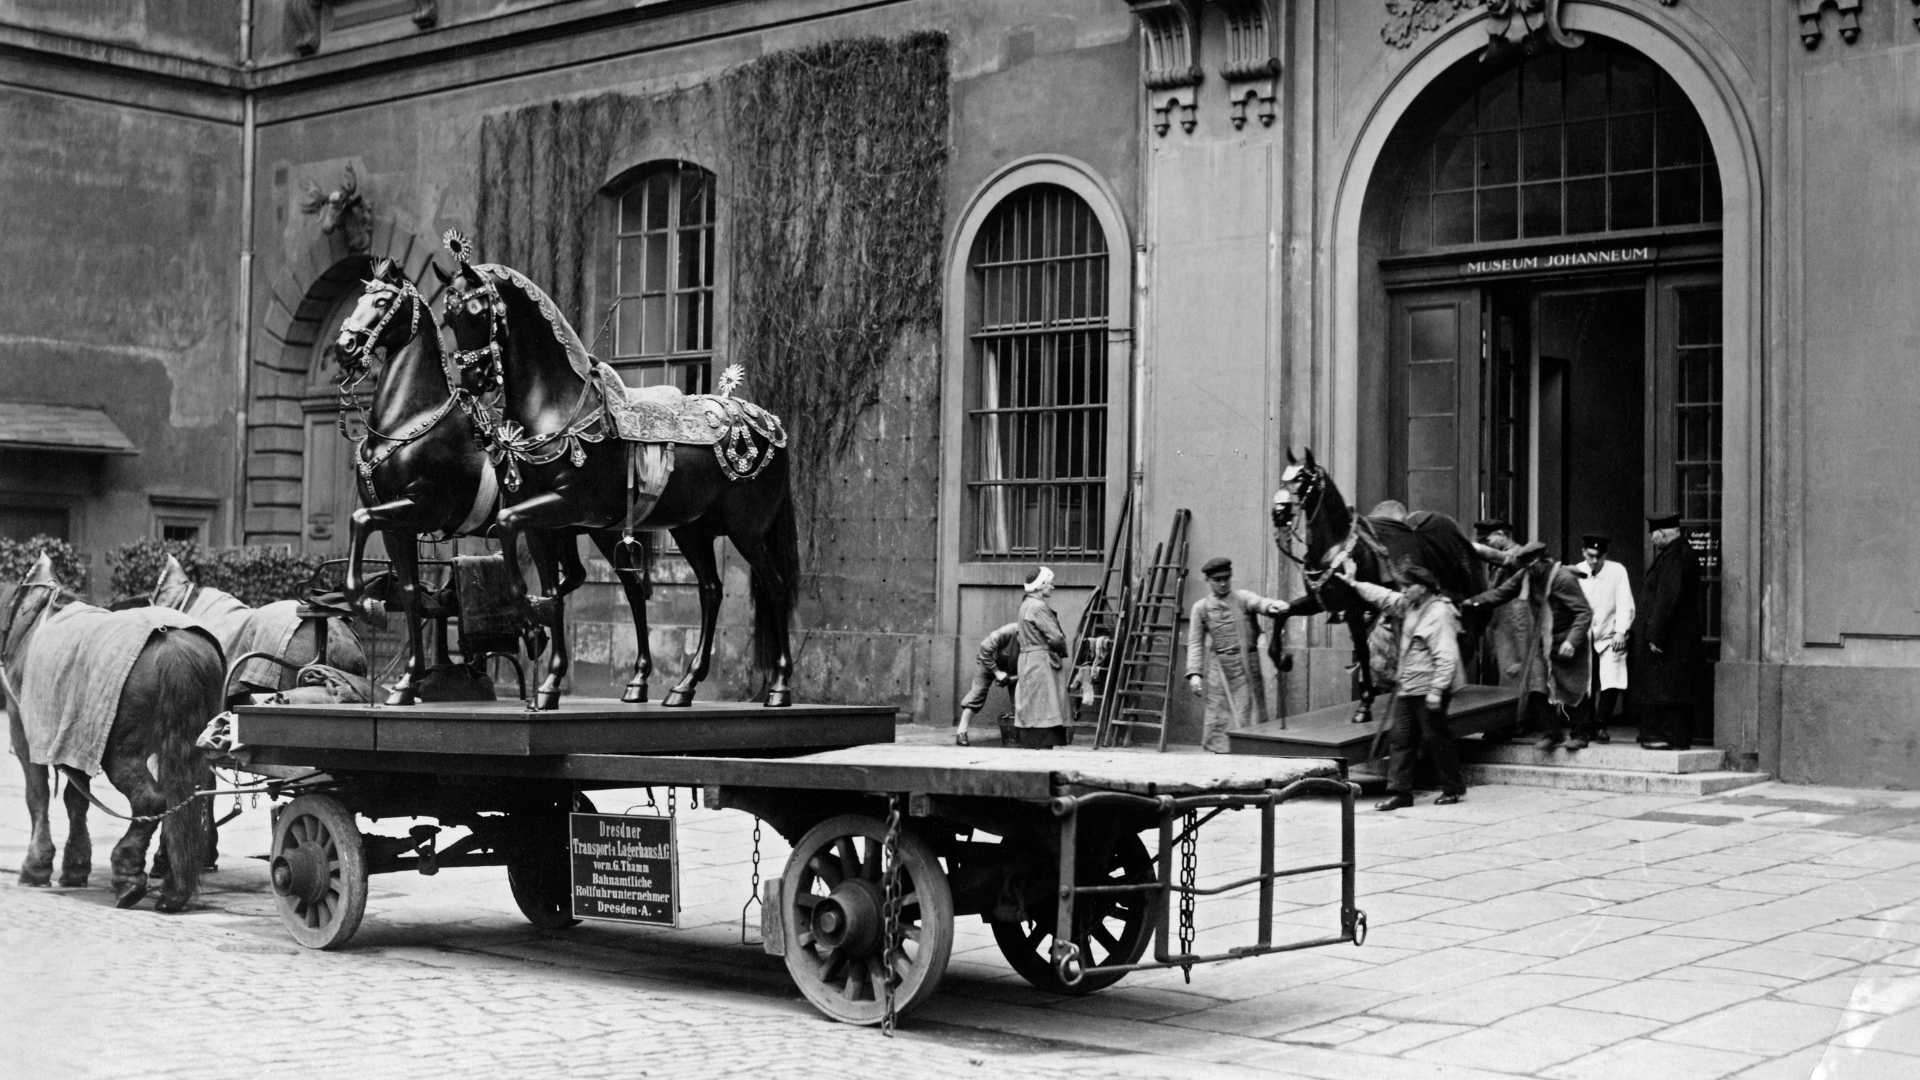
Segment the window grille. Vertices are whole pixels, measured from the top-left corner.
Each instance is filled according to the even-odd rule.
[[[713,173],[683,161],[649,173],[636,182],[619,200],[615,274],[618,309],[615,321],[613,365],[631,386],[672,384],[691,394],[710,390],[713,328],[715,232],[715,189]]]
[[[1722,345],[1721,296],[1717,286],[1676,290],[1678,322],[1676,339],[1675,402],[1675,477],[1679,513],[1701,563],[1703,622],[1710,648],[1716,648],[1720,637],[1722,469]]]
[[[1097,560],[1103,555],[1108,417],[1108,254],[1104,232],[1088,205],[1068,190],[1054,185],[1031,185],[1008,197],[986,221],[971,252],[972,306],[970,409],[968,415],[968,483],[972,557],[983,560]]]
[[[1584,48],[1529,57],[1483,81],[1478,70],[1463,74],[1478,84],[1455,88],[1459,103],[1435,125],[1437,133],[1412,164],[1400,213],[1397,249],[1406,254],[1459,245],[1718,223],[1721,219],[1720,181],[1714,154],[1699,117],[1677,84],[1642,55],[1625,47],[1591,38]]]

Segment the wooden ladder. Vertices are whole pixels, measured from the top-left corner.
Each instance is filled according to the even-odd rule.
[[[1156,546],[1152,559],[1127,598],[1112,679],[1115,690],[1104,699],[1095,745],[1105,747],[1136,744],[1139,731],[1152,731],[1160,751],[1166,750],[1167,716],[1181,667],[1176,651],[1183,587],[1187,575],[1189,510],[1177,509],[1167,541]]]
[[[1123,501],[1108,552],[1102,579],[1080,615],[1072,640],[1069,694],[1069,717],[1071,724],[1094,726],[1097,735],[1121,642],[1122,625],[1133,567],[1131,524],[1133,493],[1130,489]],[[1104,656],[1099,655],[1099,643],[1103,637],[1108,646]]]

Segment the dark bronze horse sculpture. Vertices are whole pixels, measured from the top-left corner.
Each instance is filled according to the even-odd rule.
[[[728,400],[729,380],[723,376],[721,395],[681,398],[675,389],[635,405],[610,369],[594,360],[545,293],[515,270],[492,264],[473,265],[465,239],[450,231],[446,241],[461,267],[450,283],[443,322],[453,335],[461,388],[476,396],[501,389],[501,415],[493,425],[492,455],[507,490],[497,520],[517,599],[560,634],[548,597],[528,598],[515,556],[520,539],[534,529],[586,528],[599,530],[668,529],[696,576],[702,610],[696,658],[661,702],[668,706],[688,706],[708,673],[723,588],[713,543],[727,536],[750,564],[755,664],[770,676],[763,703],[775,707],[792,704],[789,626],[799,575],[798,536],[782,428],[769,415],[736,399]],[[663,416],[689,416],[680,407],[700,408],[722,434],[703,443],[666,438],[649,446],[621,438],[615,408],[656,409]],[[642,603],[629,588],[638,634],[636,665],[625,700],[644,700],[651,665]],[[557,708],[559,682],[566,669],[566,656],[557,646],[535,700],[538,708]],[[624,580],[633,575],[620,560],[611,559]]]
[[[1316,463],[1310,448],[1297,460],[1289,449],[1289,464],[1271,510],[1276,543],[1283,557],[1299,564],[1308,593],[1289,603],[1289,611],[1279,619],[1333,612],[1347,624],[1352,639],[1356,723],[1366,721],[1378,690],[1372,679],[1368,638],[1376,613],[1335,571],[1342,561],[1352,559],[1357,580],[1396,588],[1395,568],[1412,563],[1433,572],[1446,596],[1455,603],[1486,589],[1484,567],[1473,545],[1453,517],[1423,510],[1399,517],[1355,515],[1328,472]],[[1471,614],[1461,643],[1464,654],[1478,638],[1486,616]],[[1276,666],[1283,662],[1283,638],[1278,624],[1268,647]],[[1304,554],[1294,555],[1291,542],[1297,529],[1304,530]]]
[[[483,533],[491,529],[499,498],[492,465],[477,439],[467,403],[452,389],[439,333],[427,302],[393,262],[378,263],[362,297],[342,326],[337,342],[342,370],[341,389],[347,408],[361,407],[352,389],[380,366],[371,403],[365,407],[366,435],[356,452],[356,478],[363,505],[353,513],[345,590],[349,602],[359,608],[370,586],[364,572],[364,548],[372,532],[382,532],[393,572],[386,594],[398,602],[408,626],[408,666],[388,697],[389,705],[413,705],[428,674],[422,627],[434,610],[420,582],[416,540],[424,534],[444,539]],[[556,538],[543,533],[528,537],[532,557],[543,569],[558,559],[556,595],[564,596],[586,580],[573,535]],[[443,615],[434,642],[439,663],[448,665]]]
[[[223,665],[219,646],[207,632],[184,623],[156,626],[152,613],[136,609],[99,614],[101,625],[128,623],[153,627],[126,676],[99,761],[100,771],[127,797],[134,815],[157,820],[133,821],[111,853],[116,907],[133,907],[147,892],[146,855],[160,815],[167,821],[162,839],[168,858],[167,876],[154,906],[163,913],[183,910],[195,891],[207,856],[206,814],[191,797],[211,772],[194,744],[202,728],[219,710]],[[89,776],[71,764],[32,761],[21,697],[36,697],[21,680],[42,641],[42,627],[48,617],[78,602],[55,578],[44,555],[14,593],[0,630],[0,657],[13,746],[24,769],[32,835],[18,875],[21,885],[44,886],[51,882],[55,850],[49,818],[52,777],[64,772],[69,782],[63,799],[70,823],[58,881],[64,887],[85,887],[92,866],[92,846],[87,824]]]

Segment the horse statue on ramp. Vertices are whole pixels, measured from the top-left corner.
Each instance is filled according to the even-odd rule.
[[[424,535],[436,541],[488,533],[499,506],[499,489],[492,463],[480,443],[473,418],[477,403],[453,387],[438,327],[427,301],[394,262],[377,262],[360,299],[342,325],[336,344],[340,358],[342,410],[363,412],[366,432],[355,454],[356,483],[363,503],[352,515],[345,592],[350,605],[367,612],[370,590],[396,599],[406,621],[409,647],[406,669],[391,690],[386,704],[402,706],[435,697],[422,630],[428,618],[436,616],[435,671],[451,670],[444,622],[448,606],[435,603],[421,584],[417,542]],[[552,594],[563,598],[587,579],[574,535],[539,532],[527,536],[530,555],[542,574],[556,575]],[[393,573],[387,583],[370,583],[364,570],[365,545],[374,532],[382,533]],[[363,405],[355,389],[370,376],[376,377],[371,401]],[[612,537],[595,537],[605,551]]]
[[[1366,723],[1378,691],[1371,674],[1369,635],[1378,614],[1336,572],[1343,561],[1352,560],[1357,580],[1395,588],[1395,568],[1408,564],[1423,566],[1440,582],[1443,594],[1455,604],[1486,589],[1484,557],[1451,516],[1425,511],[1358,516],[1309,448],[1297,459],[1289,448],[1287,467],[1270,511],[1275,541],[1283,558],[1299,564],[1308,593],[1290,602],[1270,638],[1269,652],[1277,666],[1283,662],[1283,636],[1279,631],[1284,618],[1332,612],[1348,626],[1352,644],[1356,707],[1353,722]],[[1486,614],[1468,614],[1461,644],[1465,654],[1484,627]],[[1304,554],[1294,555],[1292,542],[1303,532]]]
[[[497,264],[474,264],[466,238],[450,230],[445,239],[460,268],[450,279],[443,323],[453,335],[461,389],[475,396],[500,391],[500,415],[491,420],[491,455],[506,490],[497,519],[516,598],[560,633],[548,597],[529,598],[517,566],[516,549],[528,530],[578,528],[630,532],[639,527],[669,530],[697,578],[701,612],[698,645],[692,662],[661,704],[689,706],[709,670],[723,587],[713,544],[728,537],[750,566],[755,664],[769,676],[763,704],[779,708],[792,702],[789,629],[799,578],[798,537],[783,426],[777,417],[731,395],[739,369],[723,374],[718,395],[686,395],[671,386],[629,391],[611,368],[593,358],[545,292],[517,271]],[[535,699],[538,708],[556,708],[566,657],[557,648]],[[652,663],[643,629],[626,700],[643,699]],[[641,626],[640,603],[628,592]]]
[[[15,591],[0,624],[0,689],[4,689],[13,745],[24,771],[32,835],[18,875],[21,885],[42,886],[51,883],[55,851],[49,818],[53,781],[64,773],[69,827],[58,879],[63,887],[85,887],[91,870],[92,848],[87,823],[89,777],[101,773],[128,798],[135,819],[111,853],[117,907],[134,907],[149,889],[146,856],[154,832],[164,818],[168,871],[155,907],[164,913],[183,910],[197,888],[207,841],[204,809],[193,796],[211,774],[194,741],[221,707],[222,653],[212,635],[179,611],[149,606],[114,612],[82,603],[56,580],[44,554]]]

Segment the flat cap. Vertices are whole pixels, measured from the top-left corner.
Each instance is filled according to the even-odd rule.
[[[1205,562],[1201,568],[1202,576],[1211,577],[1232,574],[1232,564],[1229,558],[1217,556]]]
[[[1477,532],[1488,534],[1498,531],[1513,532],[1512,524],[1502,519],[1484,519],[1474,523],[1473,527]]]

